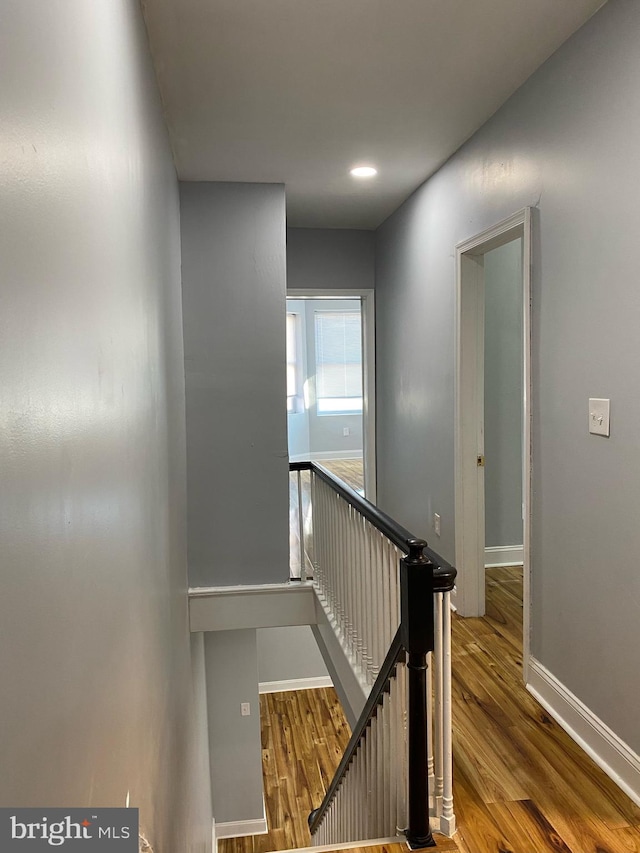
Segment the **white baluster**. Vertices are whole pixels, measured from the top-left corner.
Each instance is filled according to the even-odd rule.
[[[434,754],[434,733],[433,729],[434,725],[433,712],[433,678],[434,654],[430,652],[427,657],[427,761],[428,785],[431,813],[435,815],[435,777]]]
[[[367,612],[368,650],[368,678],[371,686],[375,679],[375,670],[374,668],[376,635],[375,608],[375,588],[374,575],[375,553],[375,536],[377,532],[367,520],[366,525],[366,600]]]
[[[366,671],[365,657],[364,608],[362,565],[363,560],[362,553],[361,533],[362,527],[362,518],[358,512],[354,510],[353,517],[353,543],[355,591],[355,605],[357,617],[356,621],[357,629],[357,656],[360,672],[363,676]]]
[[[375,565],[376,577],[374,577],[376,625],[376,654],[374,671],[376,678],[380,670],[386,650],[384,644],[383,596],[385,587],[384,584],[384,539],[379,532],[376,538],[376,560]]]
[[[374,776],[375,792],[375,796],[374,800],[376,805],[375,816],[375,836],[382,837],[383,833],[383,792],[382,783],[383,773],[382,762],[383,758],[381,749],[380,722],[377,715],[372,718],[371,727],[371,732],[375,757],[375,772]]]
[[[298,528],[300,547],[300,577],[301,581],[306,580],[305,551],[304,522],[302,484],[301,470],[297,470],[297,477],[298,503]]]
[[[443,661],[442,667],[443,675],[443,694],[442,698],[443,714],[443,788],[441,830],[450,837],[454,834],[456,826],[453,808],[453,778],[452,755],[452,714],[451,691],[451,619],[450,592],[435,596],[442,599],[441,609],[442,613]]]
[[[435,707],[434,742],[435,773],[434,800],[435,815],[439,817],[442,813],[443,779],[444,770],[443,687],[443,645],[442,622],[442,595],[434,595],[435,604],[434,623],[435,630],[434,671]]]
[[[384,792],[384,836],[391,836],[393,833],[391,817],[391,780],[392,776],[391,769],[392,756],[391,751],[390,722],[390,698],[388,693],[385,693],[383,698],[382,715],[383,750]]]
[[[348,588],[349,616],[350,634],[350,644],[353,661],[357,662],[358,656],[357,628],[356,611],[356,593],[354,567],[354,548],[353,521],[356,511],[350,504],[346,503],[345,506],[346,514],[345,518],[346,524],[346,550],[347,554],[346,565]]]

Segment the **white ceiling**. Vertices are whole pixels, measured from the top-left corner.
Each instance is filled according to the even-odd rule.
[[[142,0],[151,46],[164,102],[179,177],[183,180],[285,182],[288,223],[295,226],[375,228],[464,142],[602,4],[604,0]],[[353,179],[348,170],[360,162],[376,165],[380,175],[369,181]]]

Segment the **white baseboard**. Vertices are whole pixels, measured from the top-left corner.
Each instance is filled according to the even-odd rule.
[[[345,451],[334,451],[312,452],[309,458],[314,461],[331,460],[354,460],[363,458],[363,450],[347,450]]]
[[[266,806],[263,795],[263,818],[225,822],[217,822],[213,819],[214,846],[214,850],[217,851],[217,843],[219,839],[226,838],[241,837],[245,836],[267,834],[268,830],[266,814]]]
[[[494,568],[504,566],[523,565],[523,545],[512,545],[510,546],[494,546],[485,548],[485,568]]]
[[[289,456],[289,462],[315,461],[330,460],[357,460],[363,458],[363,450],[351,450],[339,451],[325,451],[311,452],[304,454],[297,454]]]
[[[527,687],[529,691],[572,738],[595,762],[636,804],[640,807],[640,758],[633,750],[538,661],[531,656],[529,664],[529,676]]]
[[[324,688],[333,686],[333,682],[330,675],[320,676],[279,681],[259,682],[259,693],[263,694],[302,690]]]
[[[241,837],[252,835],[256,835],[267,834],[268,831],[266,818],[261,819],[247,820],[217,823],[215,827],[216,837],[216,842],[220,839],[224,838]]]

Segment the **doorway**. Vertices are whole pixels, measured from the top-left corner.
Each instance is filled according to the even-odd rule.
[[[294,461],[308,459],[321,463],[370,501],[375,501],[375,408],[373,291],[287,291],[287,411],[289,458]]]
[[[530,372],[530,209],[526,209],[457,246],[456,375],[455,455],[456,463],[456,562],[459,574],[454,603],[461,616],[482,616],[485,612],[486,566],[523,564],[523,655],[525,675],[529,653],[531,466],[530,422],[531,418]]]

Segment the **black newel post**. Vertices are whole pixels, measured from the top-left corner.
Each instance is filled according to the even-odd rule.
[[[435,846],[429,820],[427,717],[427,653],[434,649],[433,571],[435,566],[422,554],[427,542],[418,539],[409,541],[409,554],[401,560],[400,570],[401,580],[401,633],[403,645],[408,654],[408,794],[409,798],[407,839],[412,849]]]

